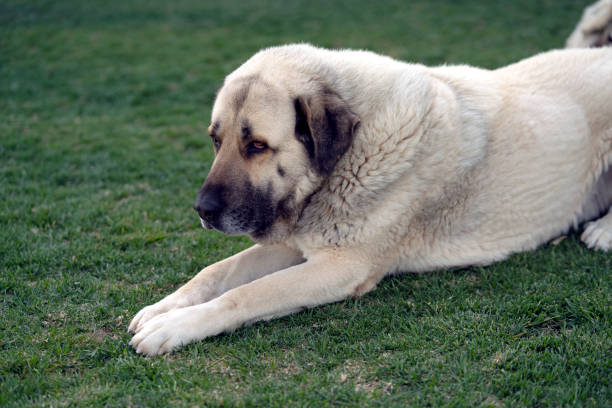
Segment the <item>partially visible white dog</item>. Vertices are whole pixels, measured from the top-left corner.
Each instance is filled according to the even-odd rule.
[[[578,25],[567,40],[566,45],[567,48],[584,48],[591,47],[608,46],[612,44],[612,0],[601,0],[596,3],[586,8]]]
[[[532,249],[590,219],[582,238],[587,245],[604,251],[612,249],[612,65],[612,48],[551,51],[493,71],[465,66],[425,67],[362,51],[332,51],[305,45],[290,45],[260,51],[227,77],[215,101],[209,129],[217,156],[195,203],[203,226],[232,234],[248,234],[259,244],[208,267],[174,293],[139,312],[128,328],[135,333],[131,343],[138,353],[153,355],[259,320],[267,319],[368,292],[386,275],[399,272],[417,272],[498,261],[515,252]]]

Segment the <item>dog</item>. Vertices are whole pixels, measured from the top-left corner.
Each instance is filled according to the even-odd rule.
[[[578,48],[608,46],[612,44],[612,0],[600,0],[585,9],[580,21],[566,42],[566,48]]]
[[[128,328],[135,334],[130,343],[139,354],[154,355],[260,320],[268,319],[370,292],[385,275],[403,272],[422,272],[445,268],[491,264],[517,252],[530,250],[589,220],[581,239],[590,247],[607,252],[612,246],[612,48],[564,50],[547,52],[494,71],[465,66],[430,67],[406,63],[365,51],[334,51],[299,44],[263,49],[226,77],[214,103],[209,130],[217,156],[194,204],[203,226],[231,234],[248,234],[256,243],[253,247],[203,269],[191,281],[166,298],[139,311]]]

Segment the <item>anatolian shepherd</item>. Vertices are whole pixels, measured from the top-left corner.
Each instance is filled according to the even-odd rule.
[[[247,234],[259,244],[208,267],[174,293],[137,313],[129,328],[135,334],[130,344],[141,354],[156,355],[251,322],[285,315],[307,308],[367,293],[386,275],[405,271],[418,272],[470,265],[486,265],[520,251],[530,250],[589,220],[581,239],[590,247],[605,250],[612,249],[612,113],[612,48],[550,51],[494,71],[462,66],[429,68],[362,51],[332,51],[307,45],[289,45],[260,51],[227,77],[215,101],[209,131],[216,149],[216,159],[195,201],[203,226],[232,234]]]

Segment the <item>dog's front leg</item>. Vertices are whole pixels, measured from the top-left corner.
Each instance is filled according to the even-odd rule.
[[[254,245],[254,246],[226,259],[206,267],[187,283],[175,292],[156,303],[144,308],[133,318],[128,330],[133,333],[137,333],[147,321],[160,314],[177,309],[206,302],[222,294],[226,291],[252,281],[273,272],[295,265],[304,261],[302,255],[297,250],[281,245],[272,245],[268,246]]]
[[[341,300],[352,295],[360,295],[373,288],[386,272],[382,265],[376,265],[355,251],[340,250],[322,251],[303,263],[266,276],[250,283],[233,289],[206,303],[178,309],[159,315],[147,322],[139,333],[135,335],[130,343],[139,354],[156,355],[171,351],[179,346],[227,331],[231,330],[250,322],[282,316],[309,307]]]

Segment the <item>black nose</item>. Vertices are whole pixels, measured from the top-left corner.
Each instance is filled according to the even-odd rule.
[[[223,207],[223,202],[221,196],[221,188],[217,187],[207,187],[201,189],[198,194],[195,202],[194,209],[199,213],[200,217],[205,219],[211,216],[220,211]]]

